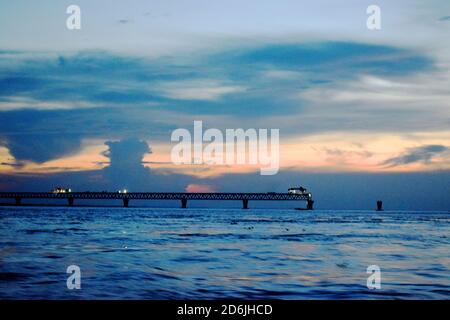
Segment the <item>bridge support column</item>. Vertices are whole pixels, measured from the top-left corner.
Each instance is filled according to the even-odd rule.
[[[182,200],[181,198],[181,208],[187,208],[187,199],[183,198]]]
[[[314,201],[310,199],[308,200],[307,201],[307,210],[313,210],[313,207]]]
[[[124,207],[128,207],[129,205],[129,199],[127,198],[123,198],[123,205]]]
[[[16,197],[15,200],[15,204],[18,206],[22,205],[21,204],[21,198],[20,197]]]
[[[377,200],[377,211],[383,211],[383,202],[379,200],[378,202]]]
[[[68,198],[68,204],[69,206],[73,206],[74,202],[74,198]]]
[[[244,199],[242,200],[243,202],[243,209],[248,209],[248,199]]]

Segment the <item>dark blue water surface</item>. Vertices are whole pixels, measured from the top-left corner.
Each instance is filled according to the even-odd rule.
[[[265,299],[392,299],[450,299],[450,213],[442,212],[306,211],[266,209],[243,210],[235,209],[76,208],[35,207],[0,207],[0,298],[41,299],[201,299],[230,298]],[[369,265],[378,265],[381,269],[381,290],[369,290],[366,285],[368,275],[365,271]],[[81,269],[81,290],[69,290],[66,285],[68,265],[78,265]]]

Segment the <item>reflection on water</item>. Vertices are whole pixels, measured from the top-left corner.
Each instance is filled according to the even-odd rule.
[[[303,212],[292,210],[187,209],[115,208],[28,208],[0,207],[0,298],[52,299],[212,299],[216,298],[287,299],[372,299],[382,298],[423,299],[450,299],[450,217],[448,213],[341,211],[323,211]],[[366,268],[370,265],[379,265],[382,272],[382,289],[374,291],[366,288]],[[82,275],[81,290],[68,290],[66,286],[66,267],[73,264],[80,266]]]

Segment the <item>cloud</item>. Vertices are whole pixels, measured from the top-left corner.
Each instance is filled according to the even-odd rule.
[[[408,149],[403,155],[389,159],[383,162],[383,164],[392,167],[406,164],[419,163],[423,163],[427,164],[431,162],[436,156],[442,155],[450,151],[450,148],[442,145],[427,145],[419,147],[413,148]]]
[[[440,18],[439,17],[439,21],[450,21],[450,16],[444,16]]]
[[[217,188],[213,186],[209,185],[201,184],[190,184],[186,186],[185,191],[185,192],[194,193],[212,193],[217,191]]]
[[[9,163],[7,162],[1,162],[0,165],[5,166],[7,166],[17,168],[22,168],[24,165],[24,163],[20,162]]]
[[[324,151],[327,156],[325,160],[329,161],[335,165],[350,165],[356,161],[362,163],[369,158],[373,156],[373,152],[368,151],[364,150],[344,150],[337,148],[324,148]]]
[[[318,42],[320,43],[267,44],[263,46],[232,49],[213,54],[206,51],[188,59],[181,57],[170,57],[154,59],[114,54],[102,51],[86,51],[73,54],[44,54],[32,55],[23,53],[0,55],[0,110],[35,108],[58,109],[96,107],[115,107],[158,104],[167,105],[172,103],[171,99],[186,101],[204,101],[213,102],[226,95],[246,93],[250,90],[265,99],[273,99],[273,91],[285,91],[293,87],[294,83],[287,85],[284,78],[294,76],[301,71],[303,77],[301,85],[308,87],[327,82],[355,78],[361,74],[376,74],[403,75],[431,69],[433,65],[431,59],[419,52],[388,46],[340,42]],[[266,72],[271,78],[261,76],[261,72]]]
[[[162,93],[162,95],[173,99],[182,100],[196,100],[213,101],[217,100],[223,96],[236,93],[244,92],[247,88],[240,86],[222,84],[213,80],[195,80],[193,81],[184,81],[172,82],[161,85],[159,88]]]
[[[10,152],[16,161],[31,161],[37,163],[42,163],[52,159],[56,159],[65,155],[73,154],[80,150],[81,146],[81,141],[79,137],[69,135],[62,137],[57,134],[44,134],[36,133],[34,134],[16,135],[4,136],[4,142],[0,144],[9,149]]]
[[[118,188],[125,188],[129,190],[135,187],[139,187],[146,184],[150,178],[150,170],[143,165],[143,159],[146,154],[151,153],[151,149],[146,142],[135,138],[130,138],[119,141],[108,141],[104,143],[110,148],[103,154],[110,159],[109,165],[104,170],[104,175],[110,182],[110,183]]]
[[[419,52],[394,47],[354,43],[325,42],[321,43],[303,43],[269,44],[222,50],[219,54],[206,51],[187,57],[180,56],[151,59],[99,51],[89,51],[67,54],[8,52],[0,56],[0,138],[17,160],[28,160],[40,163],[79,151],[81,141],[88,139],[119,140],[132,136],[167,142],[169,132],[196,119],[208,120],[207,125],[221,128],[242,127],[282,128],[282,135],[287,136],[339,130],[350,131],[360,128],[376,131],[394,127],[398,130],[410,130],[411,124],[399,120],[398,99],[385,100],[391,105],[383,106],[385,112],[379,112],[380,105],[373,106],[381,94],[373,94],[374,99],[367,101],[354,98],[362,89],[353,90],[351,98],[336,104],[335,93],[349,84],[359,82],[368,73],[385,74],[384,78],[397,77],[413,78],[417,74],[433,71],[433,61]],[[419,89],[420,80],[409,91],[445,103],[445,88],[433,91],[432,83]],[[429,101],[419,97],[414,103],[418,104],[416,111],[424,110],[421,126],[431,128],[430,123],[436,121],[433,113],[428,112]],[[329,94],[314,96],[314,90],[333,90],[324,92]],[[390,94],[394,88],[380,88]],[[372,121],[371,115],[380,117],[379,121]]]
[[[298,100],[308,105],[308,113],[309,119],[322,122],[322,131],[326,128],[331,129],[336,124],[335,130],[339,130],[338,123],[342,131],[360,130],[384,132],[388,131],[403,132],[417,131],[421,132],[443,130],[447,130],[450,106],[450,78],[446,70],[414,74],[407,76],[388,76],[358,75],[356,79],[344,80],[311,87],[303,90],[298,90]]]
[[[108,141],[104,143],[110,148],[103,154],[110,159],[110,166],[125,167],[132,167],[136,166],[143,167],[142,163],[145,154],[151,153],[151,149],[146,142],[136,139],[131,138],[118,141]]]
[[[266,66],[282,68],[292,71],[322,71],[322,76],[333,75],[345,76],[347,78],[359,73],[386,74],[406,74],[432,68],[432,59],[420,53],[392,46],[379,45],[349,42],[338,42],[326,41],[324,42],[292,43],[284,44],[268,44],[255,48],[237,49],[212,56],[211,60],[220,63],[237,63],[252,68],[259,66]]]
[[[172,65],[167,61],[161,69],[161,62],[135,57],[120,55],[97,51],[88,51],[79,53],[60,55],[51,54],[34,56],[21,54],[0,56],[0,110],[23,109],[55,109],[107,107],[129,105],[148,105],[168,100],[149,89],[152,83],[163,81],[178,80],[193,77],[194,71],[186,71]]]

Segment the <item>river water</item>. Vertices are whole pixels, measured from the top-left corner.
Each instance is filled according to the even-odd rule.
[[[304,211],[267,209],[188,209],[56,207],[0,207],[0,298],[7,299],[211,299],[224,298],[271,299],[450,299],[450,214],[446,212]],[[79,266],[81,273],[81,289],[68,290],[66,281],[69,276],[66,272],[69,265]],[[381,288],[369,290],[367,286],[367,267],[374,264],[380,268]]]

